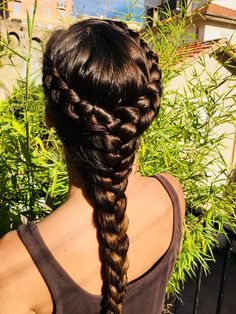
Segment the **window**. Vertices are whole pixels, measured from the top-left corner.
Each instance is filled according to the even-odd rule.
[[[64,10],[60,10],[59,8],[59,15],[60,17],[64,17],[65,15],[65,11]]]
[[[65,6],[65,1],[63,0],[58,0],[58,5],[61,6]]]
[[[21,13],[21,3],[17,2],[14,2],[13,5],[13,11],[15,15],[19,16]]]
[[[65,8],[66,5],[64,0],[58,0],[58,7],[61,8]]]
[[[51,8],[45,8],[44,12],[44,16],[47,18],[50,18],[50,12],[51,14],[50,9]]]

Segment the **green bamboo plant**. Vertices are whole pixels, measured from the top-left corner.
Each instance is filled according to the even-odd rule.
[[[204,55],[200,57],[193,68],[190,81],[186,79],[184,90],[176,90],[174,83],[176,79],[180,78],[189,65],[182,60],[188,57],[179,54],[179,47],[191,38],[194,39],[194,35],[186,33],[186,28],[192,23],[191,18],[187,15],[186,8],[182,8],[179,16],[173,16],[169,10],[165,11],[165,20],[163,21],[158,18],[153,21],[156,26],[152,28],[147,26],[143,36],[159,54],[160,65],[163,71],[163,78],[164,92],[161,103],[161,110],[158,117],[143,137],[139,157],[142,173],[146,175],[162,172],[168,172],[174,174],[182,183],[186,200],[186,215],[184,229],[182,250],[177,262],[174,272],[167,288],[167,292],[178,296],[187,276],[193,279],[200,264],[206,274],[209,270],[209,261],[214,261],[213,248],[218,245],[218,237],[221,233],[227,237],[226,226],[230,229],[236,231],[236,184],[230,184],[234,164],[226,164],[222,153],[225,140],[233,134],[218,132],[225,125],[231,125],[232,130],[236,131],[236,96],[235,92],[236,88],[235,70],[225,78],[220,75],[223,66],[232,67],[230,60],[224,62],[228,64],[219,63],[213,74],[207,72],[207,65]],[[218,47],[223,51],[230,48]],[[195,69],[201,67],[200,72]],[[210,53],[214,57],[215,52]]]
[[[18,83],[10,98],[1,102],[0,109],[0,192],[0,237],[8,231],[15,228],[24,221],[40,219],[46,215],[56,206],[61,202],[67,191],[67,178],[66,171],[61,150],[61,144],[52,130],[48,130],[44,122],[44,99],[41,86],[36,86],[32,81],[30,73],[30,68],[32,53],[32,40],[34,29],[34,23],[37,6],[37,0],[35,0],[32,16],[27,13],[27,21],[28,49],[25,55],[10,46],[9,38],[1,38],[2,56],[9,54],[9,60],[13,54],[24,60],[26,64],[26,69],[25,78],[19,76]]]

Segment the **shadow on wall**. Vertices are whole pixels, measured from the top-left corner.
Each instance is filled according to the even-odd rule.
[[[25,58],[27,55],[27,41],[23,32],[20,36],[17,32],[11,31],[6,36],[10,50],[7,51],[6,55],[1,57],[0,80],[0,99],[4,99],[10,96],[13,90],[14,86],[16,86],[18,81],[24,80],[26,75],[26,61],[19,56],[21,55]],[[41,39],[37,37],[33,37],[32,42],[30,74],[30,81],[37,83],[35,84],[41,83],[41,77],[42,79],[41,71],[42,63],[43,43]],[[17,50],[18,55],[13,52]]]

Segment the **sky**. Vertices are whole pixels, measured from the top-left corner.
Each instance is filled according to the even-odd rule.
[[[136,19],[140,14],[142,12],[142,8],[143,4],[143,0],[89,0],[73,0],[74,10],[76,15],[83,15],[102,16],[106,17],[111,18],[114,16],[122,16],[117,12],[121,12],[126,15],[128,11],[132,11],[133,14]],[[137,6],[133,9],[129,2],[136,2]]]

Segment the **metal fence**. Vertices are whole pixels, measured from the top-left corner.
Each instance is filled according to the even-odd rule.
[[[185,287],[181,295],[181,300],[176,300],[170,310],[170,313],[177,314],[232,314],[236,313],[236,242],[235,238],[226,242],[224,246],[214,250],[216,261],[215,263],[210,263],[210,273],[206,276],[200,266],[195,280],[187,280]]]
[[[215,262],[209,262],[210,274],[205,275],[201,266],[198,269],[196,278],[193,280],[188,279],[181,294],[180,299],[173,300],[173,299],[166,300],[167,310],[163,313],[184,314],[236,314],[236,233],[226,228],[228,239],[222,236],[219,239],[219,247],[214,249]],[[236,182],[236,170],[235,170],[232,177],[232,182]]]

